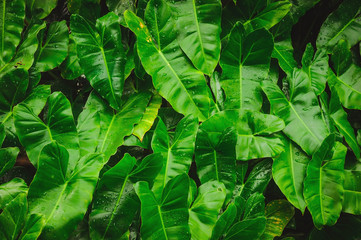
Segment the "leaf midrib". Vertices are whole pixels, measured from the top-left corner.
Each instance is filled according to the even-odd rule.
[[[106,234],[114,217],[115,213],[117,209],[121,198],[125,188],[125,186],[128,180],[129,176],[128,174],[124,180],[121,190],[119,193],[118,197],[112,212],[111,215],[111,216],[105,230],[103,235],[102,238],[103,239],[105,239]]]

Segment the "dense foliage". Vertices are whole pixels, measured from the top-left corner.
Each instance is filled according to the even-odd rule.
[[[101,0],[0,0],[0,144],[0,239],[18,240],[51,239],[156,239],[238,240],[269,239],[361,239],[361,167],[360,156],[361,134],[361,0]]]

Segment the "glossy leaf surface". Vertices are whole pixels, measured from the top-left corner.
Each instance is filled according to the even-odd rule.
[[[162,158],[163,166],[160,172],[154,181],[154,184],[152,189],[157,199],[159,199],[164,188],[169,180],[183,173],[188,173],[191,164],[194,150],[196,134],[198,129],[198,120],[190,115],[181,120],[178,124],[175,133],[174,138],[170,139],[165,125],[161,119],[159,120],[152,139],[152,150],[157,153],[162,153]]]
[[[149,188],[148,183],[142,181],[137,183],[135,186],[135,190],[141,201],[141,216],[143,220],[141,227],[142,238],[146,240],[149,239],[170,239],[174,238],[181,239],[190,239],[190,235],[188,223],[189,216],[187,202],[189,183],[187,175],[182,174],[169,181],[163,191],[161,200],[157,201],[153,193]]]
[[[177,12],[176,14],[178,19],[177,24],[179,31],[179,43],[181,48],[192,62],[195,67],[207,75],[211,75],[217,64],[219,59],[221,47],[220,37],[221,27],[221,12],[222,8],[220,0],[208,0],[200,1],[194,0],[178,1],[180,0],[174,2],[174,8]]]
[[[285,137],[283,139],[285,151],[275,158],[272,167],[272,172],[273,178],[275,182],[278,186],[282,192],[287,198],[287,200],[297,208],[301,210],[302,214],[305,211],[306,205],[303,194],[303,183],[306,176],[307,165],[310,160],[308,156],[293,142]]]
[[[147,181],[150,185],[160,169],[162,162],[158,160],[161,158],[160,154],[156,154],[150,155],[143,159],[140,165],[135,168],[136,160],[127,153],[119,163],[105,173],[99,182],[97,188],[93,201],[92,210],[90,216],[90,232],[92,239],[119,239],[127,230],[140,206],[140,203],[133,186],[137,181]]]
[[[97,20],[96,26],[94,26],[82,17],[78,15],[72,15],[71,20],[71,28],[73,37],[77,46],[77,52],[80,59],[80,64],[84,70],[84,73],[92,86],[114,109],[119,110],[121,105],[121,99],[124,83],[124,63],[125,55],[123,47],[121,43],[121,32],[119,26],[119,18],[114,13],[110,13]]]
[[[175,23],[172,17],[170,8],[163,2],[159,0],[149,1],[145,16],[147,25],[133,13],[129,11],[125,11],[125,19],[129,28],[134,32],[137,37],[137,50],[143,65],[148,74],[152,76],[154,86],[157,89],[161,96],[168,100],[175,110],[183,114],[192,114],[197,117],[202,121],[208,117],[209,113],[210,100],[205,79],[202,73],[194,68],[184,54],[178,44],[177,36],[173,29]],[[162,39],[158,36],[167,36]],[[158,7],[153,6],[157,2]]]
[[[268,98],[271,104],[273,113],[283,119],[286,125],[285,129],[283,131],[289,138],[298,144],[307,154],[312,155],[321,144],[323,140],[327,135],[328,130],[322,119],[321,113],[316,96],[312,90],[306,74],[298,70],[294,70],[293,75],[289,81],[290,86],[289,93],[289,100],[284,94],[278,86],[270,81],[264,81],[262,87]],[[307,123],[312,122],[312,125]]]
[[[307,168],[307,175],[304,184],[304,195],[307,207],[311,213],[314,223],[317,228],[320,228],[324,225],[331,225],[335,224],[342,209],[344,172],[344,164],[347,148],[338,142],[334,142],[335,136],[331,135],[325,139],[321,146],[313,156]]]
[[[52,142],[44,147],[40,154],[38,169],[33,181],[29,189],[28,197],[30,214],[34,213],[43,215],[45,219],[45,225],[43,230],[39,239],[52,239],[67,238],[71,232],[75,230],[76,225],[81,221],[92,199],[92,195],[97,182],[99,173],[103,165],[103,161],[101,155],[88,155],[78,160],[73,172],[69,174],[68,169],[71,165],[68,151],[56,142]],[[67,218],[67,222],[62,220]]]
[[[273,49],[273,42],[271,34],[265,30],[259,30],[246,35],[243,25],[238,22],[233,28],[230,34],[229,40],[221,55],[220,64],[222,68],[221,85],[225,93],[226,100],[225,105],[225,109],[249,109],[258,111],[262,105],[262,98],[260,86],[261,81],[267,77],[270,63],[270,56]]]

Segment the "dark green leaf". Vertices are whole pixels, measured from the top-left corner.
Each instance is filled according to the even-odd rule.
[[[125,55],[123,47],[121,43],[121,33],[119,23],[119,17],[113,13],[109,13],[98,20],[95,26],[94,26],[82,17],[78,15],[72,15],[70,27],[77,46],[77,51],[81,67],[84,69],[84,73],[92,86],[103,98],[107,100],[114,109],[119,110],[121,105],[121,99],[124,83],[124,71]]]
[[[347,148],[338,142],[335,143],[335,135],[331,135],[325,139],[320,147],[313,156],[307,168],[307,175],[304,182],[304,195],[307,206],[313,218],[314,225],[319,229],[325,225],[334,225],[336,222],[342,210],[344,171],[344,164]]]

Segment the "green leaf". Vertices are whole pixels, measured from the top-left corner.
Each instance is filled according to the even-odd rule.
[[[157,201],[153,193],[150,191],[148,183],[142,181],[135,184],[134,188],[141,202],[141,217],[142,221],[141,230],[141,235],[143,240],[154,239],[164,240],[167,239],[190,239],[190,235],[188,221],[189,216],[187,202],[189,187],[189,182],[187,174],[182,174],[169,181],[163,191],[161,200]]]
[[[212,231],[212,235],[210,239],[212,240],[216,240],[220,239],[222,235],[226,233],[236,219],[237,213],[237,208],[235,203],[233,202],[227,206],[227,208],[218,219]]]
[[[223,90],[221,86],[221,75],[219,72],[215,71],[214,71],[210,79],[210,85],[211,89],[216,101],[216,106],[220,111],[224,109],[225,95]]]
[[[2,13],[0,17],[0,29],[1,27],[0,36],[0,67],[9,62],[15,53],[16,52],[16,48],[20,41],[21,37],[21,33],[24,25],[25,11],[25,0],[11,0],[13,1],[5,0],[0,1],[0,12]]]
[[[47,99],[51,93],[50,85],[38,85],[38,86],[32,89],[30,93],[24,101],[21,102],[24,103],[29,107],[30,107],[35,115],[39,115],[43,109],[47,101]]]
[[[123,47],[121,43],[121,33],[119,25],[119,17],[113,13],[109,13],[96,21],[96,25],[94,26],[79,15],[72,15],[70,25],[73,37],[77,46],[77,53],[80,60],[80,64],[83,69],[85,75],[94,89],[105,99],[109,102],[110,106],[119,111],[121,104],[121,99],[124,83],[124,71],[125,55]]]
[[[178,44],[176,32],[174,29],[175,22],[171,15],[171,9],[163,2],[158,2],[156,8],[154,1],[150,1],[146,11],[145,18],[147,25],[133,13],[129,11],[125,11],[125,19],[129,28],[134,32],[137,37],[137,50],[143,65],[148,74],[152,76],[154,86],[160,94],[163,97],[170,103],[175,110],[183,114],[192,114],[202,122],[209,116],[210,98],[208,88],[204,75],[193,67],[181,49]],[[167,36],[163,38],[157,36]]]
[[[293,55],[293,48],[291,42],[292,41],[282,41],[278,42],[274,42],[274,48],[272,54],[272,58],[276,58],[278,61],[279,65],[284,72],[289,76],[292,75],[293,69],[297,67],[298,67],[298,65]]]
[[[35,59],[34,67],[36,71],[41,72],[45,72],[50,70],[60,65],[67,56],[68,54],[69,34],[67,25],[65,20],[58,22],[52,22],[47,30],[46,37],[40,42],[39,47],[34,57]]]
[[[23,228],[22,233],[19,238],[19,240],[30,240],[37,239],[41,233],[42,230],[44,225],[45,225],[45,218],[41,215],[37,214],[33,214],[29,216]]]
[[[210,76],[213,72],[218,62],[220,54],[221,46],[220,36],[221,30],[221,14],[222,6],[220,0],[210,0],[206,1],[188,0],[184,1],[176,0],[173,5],[176,12],[178,29],[179,31],[179,43],[181,48],[192,62],[195,67],[204,73]]]
[[[43,147],[53,141],[57,141],[68,149],[70,156],[70,161],[68,170],[72,171],[79,156],[79,145],[78,136],[75,125],[70,104],[66,97],[60,92],[55,92],[48,97],[48,111],[44,122],[25,104],[19,104],[14,109],[14,118],[16,130],[20,141],[26,149],[29,159],[33,165],[37,166],[39,156]]]
[[[134,169],[136,162],[135,158],[130,156],[128,153],[115,166],[106,172],[104,174],[98,184],[93,201],[92,209],[89,222],[90,226],[91,239],[119,239],[128,229],[136,213],[140,207],[140,203],[132,185],[138,181],[147,181],[150,185],[160,169],[162,162],[158,160],[161,158],[160,154],[152,154],[143,159],[140,165]]]
[[[220,63],[222,70],[221,85],[226,95],[225,108],[228,109],[249,109],[259,111],[263,102],[260,85],[260,82],[265,79],[268,75],[273,44],[272,35],[267,31],[263,29],[253,32],[247,35],[241,23],[237,23],[231,31],[228,43],[224,49],[221,56]]]
[[[334,69],[337,76],[341,76],[344,72],[346,72],[352,63],[352,57],[350,49],[348,42],[342,39],[338,42],[338,43],[333,49],[331,57],[331,60],[333,68]]]
[[[354,130],[348,120],[348,118],[347,114],[342,107],[336,90],[333,89],[329,106],[330,115],[332,119],[334,124],[345,139],[349,146],[350,146],[356,157],[356,158],[360,158],[360,148],[357,142],[354,132]]]
[[[7,148],[1,148],[0,151],[0,177],[7,171],[11,169],[14,165],[16,161],[17,156],[19,152],[19,149],[16,147],[11,147]]]
[[[320,147],[313,156],[307,168],[307,175],[304,182],[304,195],[307,206],[313,218],[314,225],[319,229],[324,225],[334,225],[339,217],[342,209],[344,172],[344,164],[347,148],[338,142],[335,143],[335,135],[331,135],[325,139]]]
[[[66,79],[71,80],[72,80],[79,77],[83,74],[83,70],[80,65],[79,60],[77,53],[76,43],[75,42],[72,34],[69,35],[68,55],[58,68],[61,70],[61,76]]]
[[[272,112],[277,116],[283,119],[286,125],[285,129],[283,131],[288,137],[299,145],[307,154],[312,155],[321,144],[323,140],[328,134],[328,130],[322,119],[321,112],[317,98],[315,94],[312,90],[311,85],[306,75],[303,71],[295,69],[292,76],[289,81],[290,86],[289,91],[289,100],[274,82],[268,81],[262,82],[262,87],[268,98],[271,104]]]
[[[263,1],[241,0],[243,1],[238,1],[236,5],[230,2],[223,8],[222,17],[222,30],[221,39],[224,39],[230,32],[232,28],[237,21],[240,21],[245,27],[248,33],[249,33],[255,30],[264,28],[268,30],[269,29],[281,21],[284,16],[289,12],[291,6],[292,6],[288,0],[284,1],[275,1],[271,3],[268,1]]]
[[[328,57],[325,51],[323,50],[318,50],[315,54],[313,48],[310,42],[307,46],[302,59],[302,69],[307,75],[311,83],[312,88],[316,94],[316,95],[320,95],[324,90],[326,86],[326,84],[328,73],[327,74],[328,66]]]
[[[250,239],[257,239],[261,236],[265,229],[266,223],[266,219],[263,215],[263,217],[259,217],[250,219],[248,219],[238,222],[232,226],[226,235],[225,240],[229,240]]]
[[[245,28],[255,30],[263,28],[268,29],[269,29],[281,21],[284,17],[289,12],[292,5],[288,0],[284,0],[286,1],[276,1],[268,4],[266,8],[265,8],[254,17],[251,18],[244,22]]]
[[[265,216],[265,198],[262,193],[256,192],[250,196],[242,207],[244,209],[240,209],[240,207],[237,208],[239,212],[243,211],[241,215],[241,219],[244,220]]]
[[[36,20],[32,20],[27,28],[23,34],[23,39],[20,43],[14,56],[11,61],[0,67],[0,72],[5,72],[13,69],[14,68],[23,68],[27,70],[31,67],[34,61],[34,55],[38,47],[39,42],[37,36],[40,31],[46,27],[45,22],[40,21]]]
[[[195,140],[198,127],[198,120],[189,114],[179,122],[175,131],[174,139],[170,139],[165,125],[160,118],[152,139],[152,148],[155,153],[162,153],[162,158],[163,166],[157,177],[155,178],[152,190],[156,198],[159,199],[164,188],[169,180],[183,173],[188,173],[191,165],[195,146]]]
[[[97,145],[98,147],[98,139],[100,135],[100,114],[92,109],[88,107],[86,107],[79,115],[78,119],[77,130],[79,138],[80,154],[82,156],[84,156],[89,153],[94,153],[96,150]]]
[[[339,41],[341,39],[347,40],[350,44],[352,46],[361,40],[361,36],[359,33],[361,30],[361,26],[360,5],[358,0],[346,0],[339,6],[337,10],[330,14],[321,27],[316,43],[318,49],[325,48],[332,51],[332,47],[336,45]]]
[[[235,151],[236,135],[233,128],[228,128],[219,134],[218,132],[214,132],[214,125],[208,120],[201,125],[197,134],[195,154],[195,160],[197,167],[197,174],[202,184],[211,181],[217,180],[225,185],[227,194],[227,201],[231,197],[236,181],[236,155]]]
[[[345,172],[345,180],[343,185],[344,189],[344,197],[342,205],[342,211],[348,213],[356,215],[361,215],[361,204],[360,206],[361,198],[361,170],[359,162],[356,166],[356,168],[350,169],[345,169],[344,174]]]
[[[107,162],[111,156],[115,154],[118,147],[124,143],[124,137],[132,134],[134,127],[141,119],[144,114],[145,110],[150,98],[150,94],[146,92],[139,93],[132,96],[121,106],[121,110],[119,112],[115,113],[113,109],[109,107],[107,103],[101,99],[98,95],[93,92],[89,97],[86,104],[85,110],[90,112],[84,113],[84,115],[89,113],[91,118],[94,114],[99,114],[100,120],[100,132],[97,139],[90,139],[93,137],[86,135],[87,128],[92,126],[87,126],[85,121],[83,125],[82,130],[84,138],[81,139],[82,145],[87,144],[87,151],[91,152],[104,153],[104,161]],[[93,123],[93,131],[94,137],[97,132],[96,128]],[[98,144],[95,149],[94,144],[97,142]]]
[[[0,233],[0,237],[1,239],[12,240],[16,240],[20,230],[22,229],[22,226],[25,220],[27,211],[27,203],[26,194],[22,193],[18,195],[3,209],[3,211],[0,215],[0,227],[1,225]]]
[[[217,221],[218,215],[221,208],[226,197],[226,191],[225,186],[221,183],[217,181],[210,181],[198,187],[198,195],[194,202],[189,210],[189,225],[191,234],[193,239],[210,239],[212,234],[212,230],[215,225]]]
[[[361,110],[361,85],[358,80],[361,76],[361,67],[352,64],[341,76],[337,76],[333,73],[331,69],[329,69],[328,74],[328,81],[329,85],[337,91],[339,97],[342,104],[345,108]]]
[[[226,128],[235,127],[237,137],[236,152],[236,158],[239,160],[246,160],[276,156],[284,150],[282,142],[272,134],[275,132],[280,131],[284,128],[284,123],[282,120],[275,116],[247,110],[243,111],[228,110],[228,111],[219,112],[207,120],[204,125],[210,133],[214,135],[210,138],[213,139],[213,144],[217,144],[215,139],[220,136]]]
[[[48,16],[56,6],[58,1],[59,0],[48,0],[44,2],[39,1],[35,0],[26,0],[26,5],[29,10],[30,12],[31,10],[31,15],[40,19],[42,19]]]
[[[13,178],[12,180],[8,182],[1,185],[0,186],[0,209],[3,209],[10,203],[19,195],[22,194],[26,194],[28,190],[27,184],[25,183],[23,179],[19,178]]]
[[[275,182],[282,192],[286,197],[288,201],[301,211],[303,214],[306,207],[306,205],[303,194],[303,183],[306,176],[307,165],[310,160],[308,156],[294,143],[286,137],[283,137],[282,140],[284,143],[285,148],[285,152],[281,153],[278,157],[274,158],[272,169],[273,178]]]
[[[125,26],[126,26],[125,20],[124,19],[124,15],[123,15],[126,10],[129,10],[134,11],[135,9],[136,1],[134,0],[106,0],[106,2],[108,9],[116,14],[121,18],[120,23]]]
[[[44,147],[40,154],[38,169],[36,174],[29,188],[28,198],[29,202],[29,214],[40,214],[44,215],[45,221],[45,226],[39,239],[66,239],[69,235],[83,218],[92,199],[92,195],[97,182],[99,173],[103,165],[103,161],[101,155],[95,154],[86,156],[77,161],[73,172],[69,174],[70,161],[68,151],[56,142],[52,142]]]
[[[161,106],[162,102],[162,98],[159,94],[155,93],[152,97],[150,101],[140,122],[134,127],[133,134],[133,135],[137,136],[142,142],[145,134],[149,131],[153,124],[158,114],[158,111]]]
[[[11,116],[13,108],[16,104],[23,100],[28,86],[28,72],[23,69],[14,69],[14,70],[1,74],[0,81],[0,114],[2,122],[6,122],[7,119]],[[10,114],[10,116],[5,115]]]
[[[241,185],[237,185],[235,190],[234,193],[235,196],[240,196],[247,200],[252,194],[257,193],[263,193],[265,190],[269,182],[272,178],[272,160],[270,159],[265,159],[255,165],[247,178],[246,182],[245,183]]]
[[[276,237],[277,237],[281,236],[284,229],[294,215],[294,209],[292,205],[286,200],[282,199],[278,199],[280,200],[275,200],[267,204],[265,211],[265,215],[267,220],[266,224],[266,228],[264,234],[262,235],[262,239],[268,240],[272,240]]]

